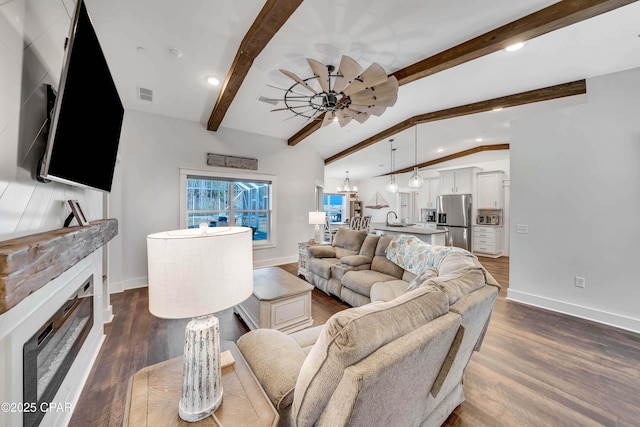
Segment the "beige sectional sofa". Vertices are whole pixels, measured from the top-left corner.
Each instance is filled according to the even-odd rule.
[[[316,246],[309,248],[309,282],[324,292],[335,296],[352,306],[361,306],[371,302],[371,290],[374,284],[388,282],[392,286],[405,287],[417,276],[386,259],[386,250],[394,236],[369,234],[365,231],[355,231],[347,229],[339,229],[336,234],[332,246]]]
[[[423,278],[412,283],[398,279],[398,274],[389,274],[390,280],[375,282],[370,291],[373,302],[336,313],[325,325],[304,330],[288,335],[275,330],[259,329],[243,335],[238,342],[238,347],[280,415],[280,426],[440,426],[460,403],[464,401],[463,376],[473,351],[478,350],[484,336],[499,289],[497,282],[473,257],[458,253],[445,254],[435,268],[421,268],[425,272],[413,277]],[[348,270],[343,276],[343,280],[349,273],[365,270]]]

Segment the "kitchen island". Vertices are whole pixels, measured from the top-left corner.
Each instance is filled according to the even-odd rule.
[[[414,225],[404,226],[389,226],[384,223],[370,223],[370,229],[378,234],[383,234],[396,235],[403,234],[414,235],[422,240],[426,243],[433,245],[445,245],[445,237],[446,231]]]

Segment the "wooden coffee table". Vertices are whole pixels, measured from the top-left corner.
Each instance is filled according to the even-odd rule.
[[[311,297],[313,285],[278,267],[267,267],[254,270],[254,291],[248,299],[236,306],[235,310],[251,330],[262,328],[276,329],[286,333],[290,333],[310,326],[314,323],[311,314]]]
[[[144,368],[136,373],[130,380],[123,425],[132,427],[147,426],[157,427],[162,426],[218,426],[212,416],[195,423],[189,423],[179,418],[178,405],[181,396],[182,378],[182,357],[179,357]],[[234,342],[221,342],[221,351],[230,350],[236,364],[222,369],[223,400],[215,415],[225,427],[260,426],[277,426],[279,415],[264,392]]]

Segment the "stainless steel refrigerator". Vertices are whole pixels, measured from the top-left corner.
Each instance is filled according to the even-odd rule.
[[[437,229],[449,231],[446,235],[446,245],[459,247],[471,251],[472,247],[471,237],[472,235],[471,221],[472,203],[472,197],[469,193],[459,195],[444,195],[438,196],[436,212],[437,224]]]

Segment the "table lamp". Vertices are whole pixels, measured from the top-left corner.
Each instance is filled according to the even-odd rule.
[[[156,233],[147,236],[149,296],[149,310],[155,316],[168,319],[193,318],[186,326],[184,348],[182,393],[179,405],[179,415],[182,420],[193,422],[206,418],[218,408],[222,400],[221,369],[218,319],[212,314],[238,304],[249,298],[253,291],[253,269],[252,230],[248,227],[209,227],[204,222],[199,229],[187,229]]]
[[[309,213],[309,224],[315,225],[314,237],[314,241],[317,243],[321,242],[321,236],[320,225],[325,224],[326,219],[325,212],[315,211]]]

